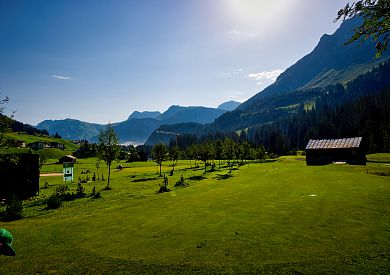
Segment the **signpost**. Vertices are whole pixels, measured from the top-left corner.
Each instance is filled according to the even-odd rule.
[[[68,181],[73,181],[73,173],[74,163],[68,162],[64,162],[63,165],[63,179],[65,182]]]

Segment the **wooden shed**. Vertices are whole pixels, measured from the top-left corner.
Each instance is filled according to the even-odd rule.
[[[77,160],[77,158],[71,155],[67,155],[59,159],[59,163],[61,163],[61,164],[65,162],[75,163]]]
[[[324,165],[336,162],[345,162],[351,164],[366,165],[366,158],[364,150],[362,146],[362,137],[353,137],[355,138],[332,139],[328,139],[314,140],[310,139],[306,147],[306,161],[307,165]]]

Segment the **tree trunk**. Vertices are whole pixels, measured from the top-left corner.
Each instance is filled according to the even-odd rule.
[[[108,181],[107,186],[109,189],[110,181],[110,167],[109,165],[108,176]]]
[[[160,172],[159,176],[161,177],[162,176],[161,172],[161,168],[162,164],[161,163],[159,164]]]

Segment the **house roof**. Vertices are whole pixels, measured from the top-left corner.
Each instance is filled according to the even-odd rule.
[[[362,140],[362,137],[355,137],[353,138],[333,139],[328,139],[314,140],[310,139],[306,147],[306,150],[311,149],[331,149],[352,148],[359,148]]]
[[[77,158],[71,155],[67,155],[60,158],[61,159],[67,158],[71,159],[76,160]]]

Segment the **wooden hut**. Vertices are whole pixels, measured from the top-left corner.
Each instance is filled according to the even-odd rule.
[[[362,146],[362,137],[355,137],[353,138],[333,139],[309,140],[305,150],[306,150],[306,161],[307,165],[322,165],[329,164],[335,162],[344,162],[352,164],[366,165],[366,158],[364,150]]]
[[[77,160],[77,158],[71,155],[67,155],[59,159],[59,163],[61,164],[65,162],[75,163]]]

